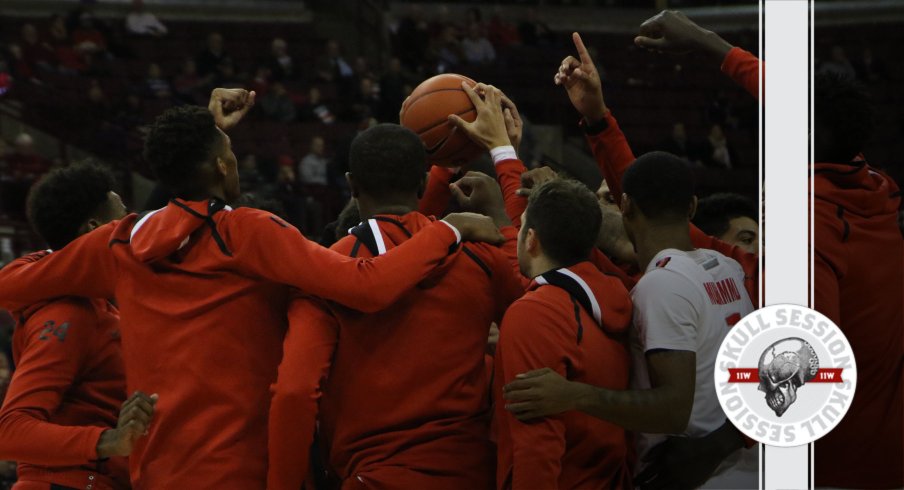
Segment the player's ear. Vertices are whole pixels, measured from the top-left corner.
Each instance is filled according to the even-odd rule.
[[[535,257],[541,253],[542,249],[538,236],[534,228],[528,228],[525,234],[525,244],[526,250],[530,256]]]
[[[627,194],[623,193],[621,197],[621,201],[619,205],[620,210],[623,216],[629,216],[630,213],[633,213],[633,204],[631,200]]]
[[[359,194],[359,191],[353,176],[352,172],[346,172],[345,177],[348,184],[351,192],[351,196],[354,198],[358,198]]]
[[[697,207],[698,201],[697,196],[693,196],[689,207],[688,220],[692,220],[695,215]]]
[[[218,156],[216,159],[216,171],[221,177],[225,178],[228,173],[228,166],[226,161],[222,158]]]
[[[429,174],[425,172],[423,177],[420,182],[417,191],[417,196],[420,201],[421,197],[422,199],[426,189],[426,185],[429,178]]]

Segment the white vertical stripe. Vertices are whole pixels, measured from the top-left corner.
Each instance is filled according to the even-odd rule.
[[[601,311],[600,306],[594,294],[585,281],[577,275],[565,268],[562,268],[557,271],[573,279],[581,286],[591,303],[593,316],[598,325],[602,325],[601,316]]]
[[[381,231],[376,220],[374,219],[368,219],[368,223],[371,230],[375,238],[376,244],[378,251],[378,255],[383,255],[386,251],[385,243],[384,242]]]
[[[765,190],[765,207],[764,254],[766,277],[764,306],[780,303],[807,305],[809,298],[808,208],[809,144],[808,124],[809,108],[809,37],[810,2],[806,0],[765,0],[765,48],[763,53],[768,64],[769,77],[765,85]],[[808,488],[809,464],[808,460],[809,448],[805,445],[791,448],[765,447],[765,480],[762,485],[768,490]]]
[[[130,234],[130,241],[138,231],[147,221],[150,217],[157,213],[161,211],[166,208],[161,208],[150,212],[140,219],[133,227]]]

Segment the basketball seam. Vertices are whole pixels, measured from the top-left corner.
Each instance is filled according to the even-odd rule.
[[[447,118],[446,120],[441,121],[425,128],[415,131],[416,134],[420,135],[425,132],[429,131],[449,122]],[[471,108],[461,112],[455,113],[455,115],[461,116],[469,112],[474,111],[476,112],[476,108]]]

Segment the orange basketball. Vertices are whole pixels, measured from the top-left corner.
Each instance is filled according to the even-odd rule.
[[[451,167],[462,166],[485,151],[469,139],[467,135],[447,121],[450,114],[456,114],[466,121],[471,122],[476,119],[476,110],[467,94],[461,86],[463,80],[472,86],[477,85],[474,80],[458,74],[441,74],[433,77],[421,83],[403,104],[400,115],[400,124],[418,134],[426,147],[429,163],[437,165]]]

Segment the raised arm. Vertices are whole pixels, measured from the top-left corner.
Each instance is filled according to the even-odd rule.
[[[19,258],[0,270],[0,306],[11,311],[17,311],[40,301],[63,296],[79,296],[91,298],[113,298],[117,268],[115,260],[110,248],[117,245],[112,241],[114,232],[119,224],[134,219],[133,215],[125,218],[122,222],[114,221],[98,228],[71,242],[61,250],[52,252],[40,252]]]
[[[676,54],[692,52],[705,56],[720,64],[722,71],[754,97],[759,99],[759,67],[762,62],[749,52],[733,46],[714,32],[704,29],[692,21],[680,11],[663,11],[644,22],[640,27],[639,35],[635,39],[635,43],[640,47],[655,51]],[[765,67],[763,63],[763,78],[765,81]]]
[[[284,342],[283,357],[279,368],[277,382],[272,386],[273,396],[270,408],[268,448],[270,454],[267,488],[271,490],[296,490],[302,487],[308,473],[309,451],[313,440],[318,409],[318,402],[331,365],[331,359],[338,341],[338,323],[324,303],[316,299],[297,295],[291,301],[288,312],[289,328]]]
[[[455,169],[433,165],[429,172],[426,188],[424,194],[419,203],[419,210],[423,215],[441,217],[448,207],[451,196],[449,189],[449,185],[456,172]]]

